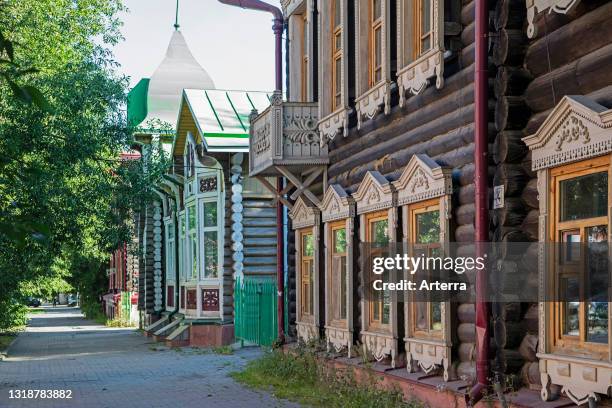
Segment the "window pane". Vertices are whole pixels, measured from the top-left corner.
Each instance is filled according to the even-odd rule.
[[[375,67],[378,67],[382,65],[382,30],[379,26],[376,30],[375,28],[374,36],[375,40],[374,39],[375,45]]]
[[[427,330],[428,328],[427,313],[427,303],[423,302],[417,302],[415,303],[416,309],[416,325],[417,329],[423,330]]]
[[[608,255],[608,246],[607,242],[608,234],[608,225],[601,225],[586,228],[586,236],[588,244],[586,261],[588,277],[587,288],[587,316],[586,329],[587,341],[599,343],[608,343],[608,309],[607,288],[609,288]]]
[[[421,0],[421,35],[424,35],[430,32],[431,28],[431,5],[429,0]]]
[[[573,336],[579,336],[579,310],[580,302],[575,301],[564,302],[564,317],[563,334]],[[577,278],[563,278],[561,281],[562,288],[565,292],[564,295],[566,299],[578,299],[579,293],[579,283]]]
[[[376,221],[371,224],[371,238],[373,246],[378,247],[382,247],[387,245],[389,241],[388,232],[388,220],[384,220]]]
[[[576,220],[603,216],[607,215],[608,176],[606,172],[600,172],[562,181],[560,183],[560,221]]]
[[[427,36],[423,38],[421,42],[421,54],[422,54],[429,50],[431,46],[431,36]]]
[[[216,278],[218,269],[218,254],[217,231],[208,231],[204,233],[204,243],[205,259],[204,272],[205,278]]]
[[[191,249],[192,263],[191,274],[192,278],[197,278],[197,240],[195,236],[195,234],[193,234],[190,239],[191,241]]]
[[[303,241],[302,245],[303,256],[305,256],[309,257],[314,256],[314,246],[313,235],[311,234],[304,234],[302,238]]]
[[[189,206],[187,210],[188,212],[188,228],[191,230],[196,228],[196,219],[195,206]]]
[[[337,52],[341,50],[342,48],[342,36],[340,31],[334,35],[334,52]]]
[[[346,228],[342,228],[340,229],[333,230],[333,249],[334,253],[345,253],[346,251]]]
[[[382,13],[382,0],[373,0],[373,4],[372,8],[373,14],[373,21],[374,21],[381,17]]]
[[[334,2],[334,20],[333,24],[335,28],[336,27],[340,25],[341,21],[341,1],[339,0],[333,0]]]
[[[172,223],[168,223],[166,229],[167,227],[168,240],[173,240],[174,238],[174,224]]]
[[[428,244],[433,243],[439,243],[440,226],[439,221],[440,221],[439,210],[416,214],[416,242]]]
[[[388,324],[390,321],[390,317],[391,295],[391,291],[387,290],[382,291],[383,300],[382,309],[383,307],[382,314],[382,320],[381,318],[383,324]],[[390,278],[388,269],[383,274],[383,282],[390,282]]]
[[[431,325],[430,329],[433,330],[441,330],[442,328],[441,304],[440,302],[432,302],[430,303],[431,309],[430,311],[431,315]]]
[[[346,319],[346,256],[334,256],[332,260],[332,291],[333,319]]]
[[[581,239],[579,230],[573,230],[571,231],[563,231],[561,234],[563,245],[562,249],[563,251],[563,263],[570,263],[579,261],[581,249],[580,246]]]
[[[204,204],[204,227],[213,227],[217,225],[217,202],[208,202]]]

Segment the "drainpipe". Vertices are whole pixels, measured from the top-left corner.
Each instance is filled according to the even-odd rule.
[[[485,243],[488,239],[488,112],[488,99],[487,90],[488,82],[487,61],[488,39],[488,7],[487,0],[475,0],[475,144],[474,160],[475,164],[475,232],[476,256],[483,256]],[[476,270],[476,344],[477,348],[476,367],[476,384],[467,396],[469,405],[474,405],[481,399],[488,385],[489,365],[488,361],[489,339],[489,318],[488,305],[486,301],[487,281],[487,269]]]
[[[279,8],[259,0],[217,0],[221,3],[246,9],[268,12],[274,16],[272,29],[275,37],[275,91],[279,91],[282,96],[282,34],[284,25],[282,12]],[[283,217],[283,205],[278,200],[276,209],[277,223],[277,311],[278,341],[284,343],[284,270],[283,266],[284,260],[284,238],[282,221]],[[283,181],[282,177],[277,177],[277,191],[279,195],[283,188]]]

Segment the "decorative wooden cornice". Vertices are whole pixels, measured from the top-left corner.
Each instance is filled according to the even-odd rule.
[[[321,206],[322,218],[323,222],[328,222],[353,217],[355,214],[355,201],[339,184],[330,184],[325,194]]]
[[[379,171],[368,171],[358,188],[352,195],[357,205],[357,213],[361,214],[386,209],[397,205],[397,195],[394,187]]]
[[[534,38],[537,34],[537,30],[534,21],[537,14],[547,10],[561,14],[567,14],[574,6],[580,2],[580,0],[526,0],[527,12],[527,17],[528,23],[527,34],[529,38]]]
[[[320,212],[317,206],[302,196],[300,196],[289,213],[289,215],[292,220],[293,229],[297,229],[314,226],[318,225],[320,218]]]
[[[522,139],[532,152],[532,170],[537,170],[554,167],[568,163],[601,155],[612,151],[612,109],[607,108],[584,96],[576,95],[574,96],[565,96],[552,111],[540,127],[534,134]]]
[[[416,154],[410,160],[404,169],[400,178],[393,183],[398,195],[398,205],[402,205],[438,197],[445,195],[452,194],[452,188],[451,169],[446,167],[441,166],[428,156],[424,154]]]

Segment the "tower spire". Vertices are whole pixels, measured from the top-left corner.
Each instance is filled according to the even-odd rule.
[[[180,26],[178,23],[178,19],[179,5],[179,0],[176,0],[176,5],[175,22],[174,27],[177,32]]]

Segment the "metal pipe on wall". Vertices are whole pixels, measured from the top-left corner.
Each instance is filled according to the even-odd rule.
[[[254,10],[269,12],[274,16],[272,29],[275,37],[275,90],[282,94],[282,34],[284,26],[282,11],[279,8],[259,0],[217,0],[221,3],[228,5]],[[280,342],[284,342],[284,238],[283,225],[282,221],[283,217],[283,204],[278,200],[276,206],[277,226],[277,313],[278,339]],[[277,189],[278,193],[282,192],[283,186],[283,181],[282,177],[277,177]]]
[[[488,210],[488,98],[487,92],[488,78],[488,0],[475,0],[475,149],[474,153],[475,169],[475,230],[476,256],[482,256],[484,252],[484,244],[489,239]],[[489,383],[489,312],[486,300],[487,280],[487,269],[477,270],[476,283],[476,384],[467,396],[471,406],[481,399]]]

